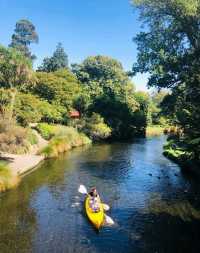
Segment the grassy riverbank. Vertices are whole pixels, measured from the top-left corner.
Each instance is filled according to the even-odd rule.
[[[84,145],[89,144],[92,142],[85,134],[78,132],[75,128],[59,125],[50,125],[42,123],[36,127],[37,131],[33,129],[34,136],[36,136],[38,141],[36,146],[34,142],[32,146],[25,154],[15,154],[3,153],[1,154],[4,160],[0,160],[0,192],[10,189],[18,185],[20,180],[20,176],[30,170],[37,166],[40,162],[46,158],[56,157],[60,154],[65,152],[75,147]],[[5,159],[9,162],[4,162]]]
[[[85,134],[81,133],[78,132],[75,128],[71,127],[56,125],[39,124],[38,128],[43,137],[47,139],[50,139],[49,143],[45,148],[40,151],[40,154],[44,155],[46,159],[47,158],[57,157],[58,155],[67,151],[75,147],[86,145],[91,143],[91,141]],[[50,136],[52,136],[51,140]]]

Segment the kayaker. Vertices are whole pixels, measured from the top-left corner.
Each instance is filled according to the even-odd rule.
[[[94,197],[92,198],[97,197],[98,197],[98,193],[95,187],[92,187],[89,193],[90,197]]]
[[[89,193],[90,199],[90,205],[91,209],[95,212],[99,212],[100,209],[99,204],[99,196],[95,187],[93,187]]]

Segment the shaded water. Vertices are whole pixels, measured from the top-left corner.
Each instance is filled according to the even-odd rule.
[[[27,253],[31,252],[44,253],[48,252],[59,253],[69,253],[73,252],[89,253],[106,252],[121,253],[147,252],[168,253],[200,252],[199,240],[200,232],[200,202],[199,198],[200,186],[198,180],[191,179],[181,173],[178,166],[165,158],[162,154],[162,147],[165,137],[157,137],[153,138],[137,140],[134,144],[121,143],[97,145],[76,149],[56,160],[50,160],[43,163],[40,168],[24,178],[22,183],[16,190],[0,195],[0,253]],[[83,197],[77,193],[77,188],[82,183],[89,187],[95,185],[105,203],[108,203],[111,207],[109,214],[115,221],[115,225],[111,227],[104,227],[98,235],[86,218],[83,209]]]

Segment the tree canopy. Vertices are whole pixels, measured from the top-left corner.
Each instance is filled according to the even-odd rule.
[[[199,124],[200,116],[200,73],[199,69],[200,61],[200,31],[199,27],[200,21],[200,2],[195,0],[188,1],[184,0],[163,0],[159,1],[155,0],[151,1],[147,0],[137,0],[133,2],[140,12],[140,17],[146,27],[145,31],[139,33],[134,39],[137,44],[139,53],[136,62],[133,67],[133,72],[146,72],[150,73],[149,86],[155,86],[159,88],[170,88],[172,92],[164,100],[162,104],[166,107],[171,108],[167,111],[174,117],[174,122],[183,128],[185,139],[184,147],[189,150],[191,147],[190,142],[196,140],[200,140]],[[196,141],[196,149],[194,144],[191,148],[195,158],[200,160],[199,153],[200,147],[198,142]]]
[[[24,55],[32,60],[33,60],[37,57],[36,56],[31,54],[29,47],[31,43],[37,43],[39,39],[34,25],[28,20],[22,19],[17,22],[15,28],[14,33],[12,36],[12,40],[10,46],[11,47],[16,49],[22,52]]]
[[[12,88],[21,86],[26,83],[27,83],[31,80],[32,74],[32,68],[31,61],[27,58],[20,52],[15,49],[11,48],[6,48],[2,46],[0,46],[0,86],[3,87],[8,88]]]
[[[76,64],[72,65],[72,70],[76,75],[80,82],[84,83],[88,83],[92,81],[97,81],[102,85],[104,85],[106,81],[112,80],[112,82],[127,82],[128,78],[128,77],[123,69],[122,64],[116,60],[106,56],[97,55],[99,56],[91,56],[85,59],[82,64]]]
[[[63,47],[61,43],[58,43],[57,47],[56,48],[55,52],[54,52],[52,57],[48,57],[44,58],[42,65],[38,68],[38,71],[49,72],[53,72],[63,68],[68,68],[68,56],[65,52]]]
[[[78,79],[82,84],[83,88],[83,94],[87,94],[87,100],[79,99],[79,108],[89,113],[95,112],[101,115],[105,121],[112,129],[112,135],[116,138],[130,138],[140,133],[140,134],[145,132],[146,120],[146,111],[141,106],[141,114],[140,117],[144,118],[138,124],[137,118],[138,112],[140,109],[140,104],[136,101],[134,85],[129,78],[128,74],[124,70],[121,63],[111,57],[99,56],[91,56],[84,60],[82,64],[77,64],[72,66],[72,70],[76,75]],[[80,108],[80,101],[83,101],[85,105],[87,104],[89,108]]]

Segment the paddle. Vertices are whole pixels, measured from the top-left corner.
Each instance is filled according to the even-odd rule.
[[[79,193],[87,195],[88,193],[88,192],[85,186],[84,185],[80,185],[78,190],[79,192]],[[104,210],[107,211],[110,209],[109,205],[108,205],[104,203],[102,203]]]
[[[105,223],[109,225],[113,225],[114,223],[113,219],[109,216],[105,214]]]
[[[80,185],[78,191],[79,193],[87,195],[88,193],[86,187],[84,185]]]

